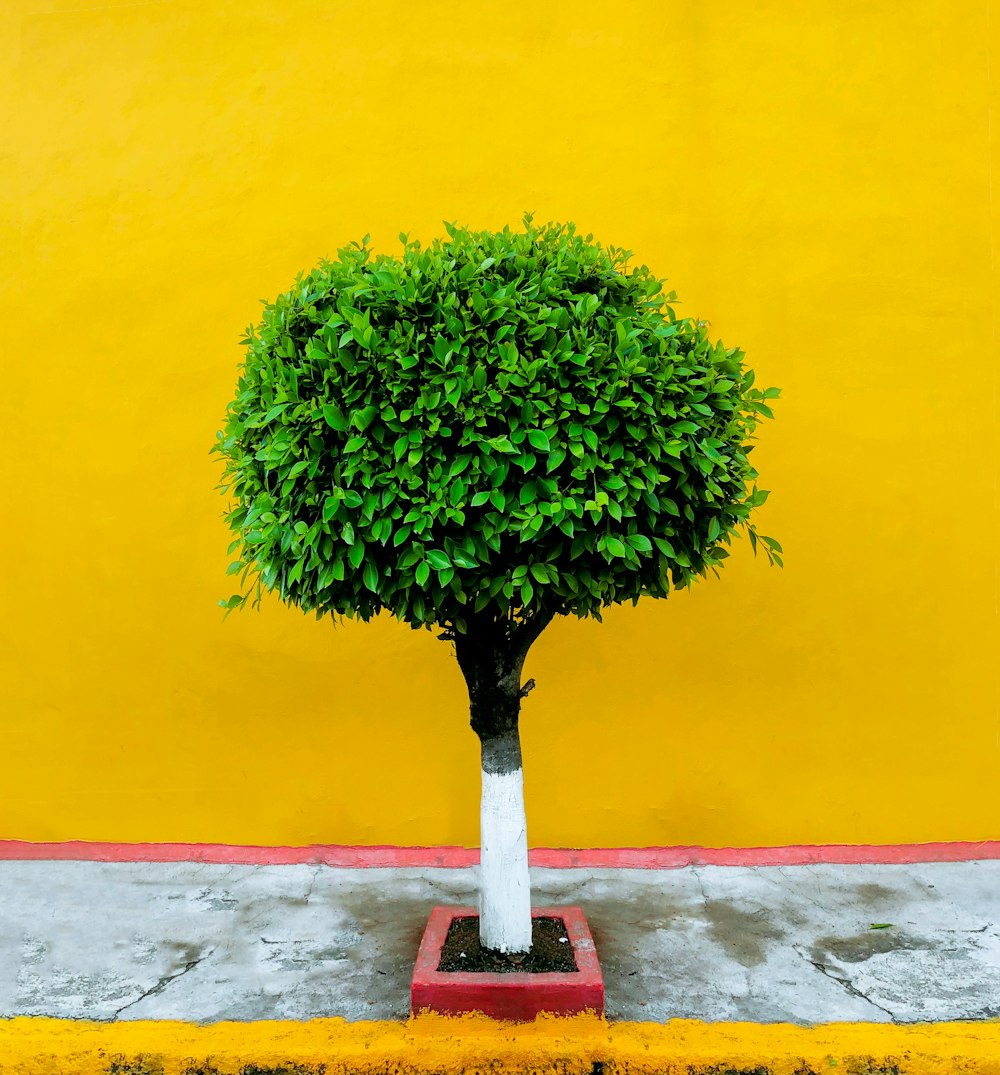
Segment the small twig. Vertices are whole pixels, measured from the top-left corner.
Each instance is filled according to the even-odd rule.
[[[531,678],[520,688],[519,697],[523,698],[527,696],[536,686],[535,680]]]

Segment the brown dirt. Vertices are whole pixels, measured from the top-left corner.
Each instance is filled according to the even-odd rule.
[[[532,947],[527,955],[502,954],[482,948],[479,939],[479,916],[470,916],[453,919],[443,947],[438,969],[442,972],[538,973],[578,971],[573,952],[563,921],[557,918],[533,918],[532,923]]]

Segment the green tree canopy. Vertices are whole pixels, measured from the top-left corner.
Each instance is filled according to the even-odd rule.
[[[670,294],[645,265],[629,269],[630,251],[602,246],[570,225],[535,226],[527,215],[523,231],[486,232],[447,225],[447,237],[424,246],[401,235],[403,255],[375,254],[367,236],[297,279],[295,286],[266,307],[260,324],[248,330],[246,360],[215,449],[226,459],[223,483],[235,502],[228,517],[245,591],[223,603],[234,608],[267,589],[305,610],[368,619],[384,608],[415,627],[438,624],[461,634],[473,614],[514,623],[566,613],[599,618],[602,607],[687,585],[723,560],[734,532],[743,527],[758,548],[749,514],[767,498],[748,459],[756,423],[778,390],[757,390],[741,350],[710,342],[703,323],[675,316]],[[780,562],[780,545],[761,537],[767,557]]]

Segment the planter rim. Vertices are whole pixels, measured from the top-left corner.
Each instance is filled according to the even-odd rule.
[[[604,1001],[603,979],[594,943],[582,909],[579,905],[535,907],[531,918],[557,918],[563,922],[577,963],[577,971],[549,972],[444,972],[437,970],[448,929],[454,919],[480,916],[477,907],[437,905],[432,909],[416,959],[411,988],[411,1010],[415,1013],[426,1010],[447,1013],[478,1011],[496,1018],[530,1020],[542,1012],[569,1014],[590,1010],[602,1014]]]

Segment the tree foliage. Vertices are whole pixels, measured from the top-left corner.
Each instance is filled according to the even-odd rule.
[[[767,498],[748,459],[755,427],[778,389],[757,390],[741,350],[710,342],[703,323],[676,316],[662,283],[645,265],[629,269],[630,253],[579,235],[572,224],[535,226],[528,215],[522,231],[485,232],[446,225],[447,237],[425,246],[402,235],[402,257],[375,254],[367,236],[297,279],[294,287],[265,307],[262,322],[248,330],[238,387],[214,449],[226,460],[223,484],[234,504],[227,515],[245,591],[222,603],[232,609],[268,589],[308,611],[368,619],[384,608],[415,627],[437,623],[461,634],[471,611],[520,623],[537,615],[599,616],[602,607],[646,595],[661,597],[719,565],[739,527],[759,546],[749,515]],[[769,558],[780,563],[780,546],[772,538],[758,538]]]

